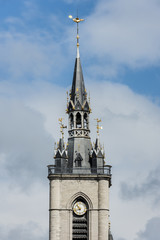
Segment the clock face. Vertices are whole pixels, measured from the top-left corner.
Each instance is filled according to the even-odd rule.
[[[81,215],[85,214],[87,209],[85,204],[84,203],[79,201],[80,202],[76,202],[74,205],[73,210],[76,215]]]

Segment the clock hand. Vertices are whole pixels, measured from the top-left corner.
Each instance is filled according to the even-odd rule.
[[[78,204],[77,205],[79,209],[80,211],[81,209]]]

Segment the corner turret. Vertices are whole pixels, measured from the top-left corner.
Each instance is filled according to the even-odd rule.
[[[68,159],[67,152],[67,148],[65,146],[64,139],[63,135],[64,135],[63,129],[67,127],[62,123],[62,118],[59,119],[60,126],[61,138],[60,137],[58,144],[57,142],[57,147],[55,143],[55,153],[54,157],[55,161],[55,172],[60,173],[66,172],[67,171]]]

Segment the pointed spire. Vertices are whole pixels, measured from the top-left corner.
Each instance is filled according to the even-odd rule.
[[[84,82],[82,69],[81,65],[80,58],[76,58],[75,63],[73,79],[71,93],[71,100],[72,100],[75,105],[79,99],[80,104],[82,105],[85,99],[86,99],[86,95]]]
[[[77,48],[77,58],[76,56],[77,59],[80,58],[79,47],[78,45]]]
[[[76,56],[74,72],[72,85],[71,94],[71,99],[75,105],[78,100],[82,106],[84,101],[86,98],[86,96],[84,82],[82,70],[80,59],[79,48],[79,26],[78,24],[82,21],[84,21],[84,19],[79,19],[77,15],[77,18],[73,18],[70,14],[69,18],[73,19],[74,22],[77,23],[77,37],[76,35],[77,41],[77,56]]]
[[[63,139],[61,138],[60,137],[59,143],[57,149],[59,149],[61,152],[62,153],[65,148],[65,144]]]
[[[94,147],[96,151],[100,150],[100,142],[99,138],[96,138],[95,147]]]

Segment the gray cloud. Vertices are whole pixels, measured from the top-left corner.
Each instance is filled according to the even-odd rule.
[[[47,171],[46,166],[52,160],[53,146],[53,138],[46,131],[44,127],[44,117],[39,113],[33,110],[26,106],[22,102],[15,100],[7,100],[1,98],[0,105],[0,112],[1,118],[0,133],[1,131],[0,140],[0,153],[1,173],[0,177],[2,182],[9,181],[12,186],[15,184],[24,187],[28,186],[34,182],[32,181],[37,179],[41,180],[47,175]]]
[[[24,225],[17,225],[12,227],[6,226],[5,227],[1,225],[0,226],[0,239],[6,240],[10,239],[15,240],[19,239],[28,240],[44,240],[48,238],[48,232],[44,232],[42,231],[40,226],[34,222],[30,222]]]
[[[147,223],[144,231],[140,231],[137,235],[138,235],[138,239],[137,237],[136,240],[159,240],[160,232],[160,217],[156,217],[151,219],[147,222]]]
[[[154,202],[153,207],[156,202],[158,204],[160,201],[160,166],[154,170],[150,171],[148,175],[144,181],[136,184],[131,183],[133,184],[123,182],[121,185],[121,196],[123,199],[130,200],[134,200],[137,198],[142,198],[147,200],[151,200],[150,199]],[[133,179],[132,182],[134,182]]]

